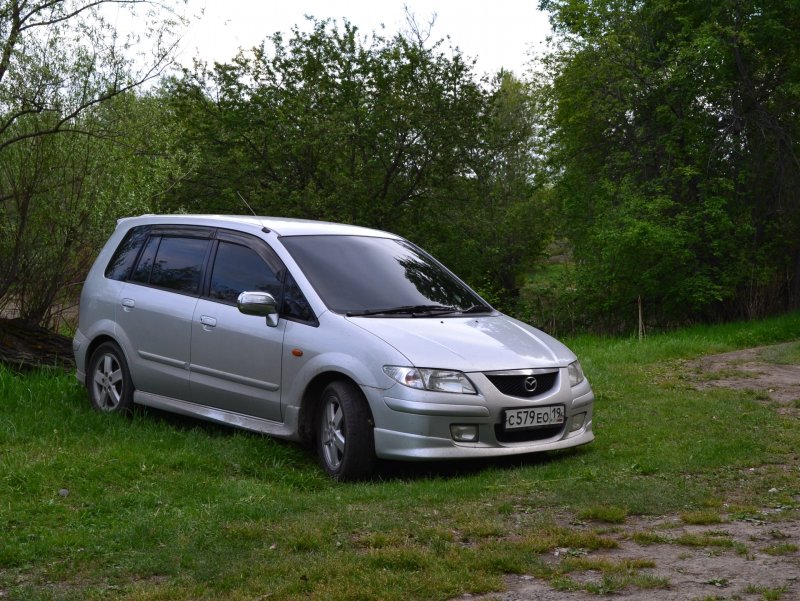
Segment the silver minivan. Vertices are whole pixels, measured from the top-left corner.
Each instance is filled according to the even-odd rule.
[[[315,445],[321,465],[336,480],[369,477],[379,459],[423,460],[493,457],[568,448],[592,441],[593,393],[573,352],[547,334],[500,313],[427,253],[408,241],[390,233],[348,225],[277,218],[198,215],[144,216],[121,219],[88,275],[81,296],[79,325],[73,344],[79,382],[85,384],[92,406],[103,412],[128,412],[135,403]]]

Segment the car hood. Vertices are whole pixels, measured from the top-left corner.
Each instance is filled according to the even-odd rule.
[[[575,360],[575,356],[567,347],[543,332],[510,317],[501,314],[491,316],[447,318],[397,318],[349,317],[350,321],[386,342],[408,358],[414,366],[451,369],[467,372],[476,371],[497,371],[502,370],[565,366]]]

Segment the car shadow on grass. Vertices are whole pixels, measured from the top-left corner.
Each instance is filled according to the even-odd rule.
[[[562,451],[532,453],[528,454],[504,457],[431,461],[418,462],[414,461],[381,461],[376,478],[385,481],[424,479],[449,479],[473,476],[491,470],[506,471],[545,465],[553,461],[558,461],[575,454],[585,452],[581,449],[567,449]]]
[[[489,458],[419,461],[378,460],[375,472],[368,481],[374,483],[429,479],[451,479],[474,476],[490,470],[512,470],[538,466],[586,452],[582,447],[550,452],[542,452],[503,457]],[[165,424],[174,429],[187,432],[198,429],[210,437],[252,436],[275,444],[299,450],[301,455],[308,460],[309,468],[322,469],[317,467],[318,461],[313,445],[303,444],[190,416],[186,416],[150,407],[136,405],[134,410],[136,416]]]

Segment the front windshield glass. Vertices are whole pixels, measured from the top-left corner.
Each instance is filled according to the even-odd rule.
[[[475,313],[492,311],[490,307],[432,258],[408,242],[400,240],[365,236],[315,235],[282,237],[281,241],[291,254],[326,305],[335,312],[353,315],[393,315],[399,317],[468,312]]]

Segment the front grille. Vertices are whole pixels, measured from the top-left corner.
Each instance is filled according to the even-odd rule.
[[[552,389],[555,385],[558,377],[558,371],[529,375],[487,375],[488,380],[502,393],[508,396],[527,398],[531,398],[545,393]],[[531,377],[535,380],[531,382]]]
[[[565,428],[566,422],[563,424],[541,428],[521,430],[506,430],[502,424],[495,424],[495,433],[497,441],[501,443],[511,443],[528,442],[549,439],[557,436],[561,434]]]

